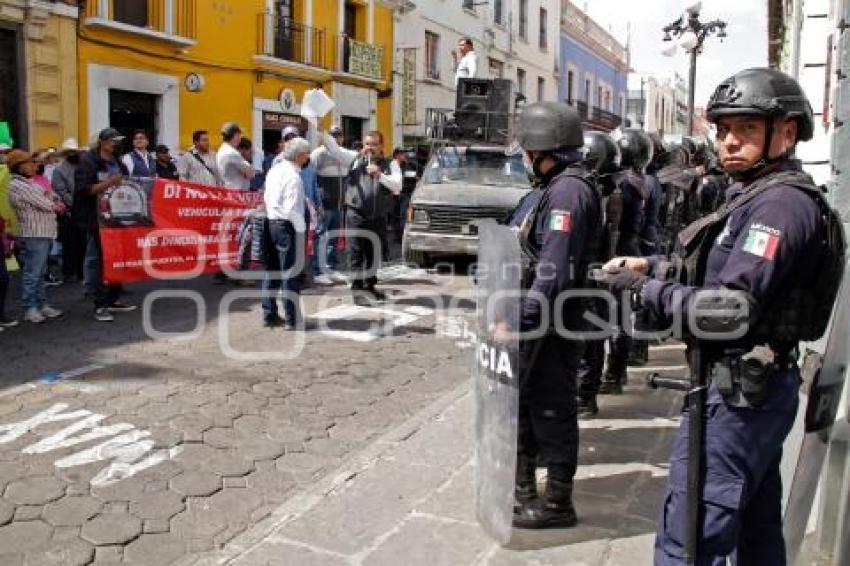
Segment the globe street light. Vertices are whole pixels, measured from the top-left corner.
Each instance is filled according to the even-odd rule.
[[[672,41],[674,37],[681,40],[680,44],[690,55],[689,97],[688,116],[688,135],[692,137],[694,129],[695,99],[696,68],[697,56],[701,53],[705,39],[714,33],[721,41],[727,37],[726,29],[727,23],[718,19],[704,23],[699,20],[701,7],[699,3],[687,9],[686,13],[675,21],[662,28],[664,35],[663,40],[667,42]]]

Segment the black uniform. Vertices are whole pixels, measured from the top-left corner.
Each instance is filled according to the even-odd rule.
[[[584,170],[578,169],[563,172],[564,165],[543,178],[541,186],[527,197],[511,218],[511,224],[520,228],[524,246],[530,248],[539,258],[538,273],[547,273],[547,277],[534,277],[529,288],[547,298],[548,306],[531,297],[524,300],[522,307],[522,331],[538,329],[543,317],[542,309],[554,304],[557,296],[566,290],[583,286],[587,264],[595,260],[592,243],[598,242],[600,218],[599,202],[594,189],[589,183],[573,175],[582,175]],[[578,431],[576,415],[576,375],[583,348],[580,342],[568,340],[550,331],[541,343],[524,344],[525,358],[533,364],[527,382],[521,391],[518,448],[518,468],[535,468],[539,459],[548,466],[550,478],[570,487],[577,465]],[[560,314],[568,328],[578,329],[584,305],[568,303]]]

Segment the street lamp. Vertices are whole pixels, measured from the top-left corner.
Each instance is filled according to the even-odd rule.
[[[719,19],[704,23],[699,20],[700,12],[700,5],[699,3],[687,9],[686,13],[675,21],[662,28],[664,34],[663,41],[667,42],[672,41],[674,37],[682,39],[681,45],[690,55],[689,98],[688,115],[688,135],[692,137],[694,129],[695,99],[696,68],[697,56],[701,53],[705,39],[714,33],[721,41],[727,37],[726,29],[727,23]]]

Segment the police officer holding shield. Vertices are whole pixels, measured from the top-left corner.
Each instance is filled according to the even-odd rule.
[[[684,258],[685,281],[672,279],[658,258],[616,258],[607,264],[601,277],[615,293],[627,292],[638,305],[664,320],[684,314],[689,352],[692,375],[706,375],[709,386],[692,388],[671,459],[668,488],[658,528],[655,556],[657,566],[688,563],[722,565],[734,553],[738,564],[781,565],[786,562],[782,531],[780,462],[782,447],[797,414],[800,373],[797,364],[799,341],[816,339],[826,328],[843,266],[843,236],[821,192],[792,157],[797,143],[813,138],[813,113],[807,97],[794,79],[774,69],[743,70],[719,85],[708,103],[707,116],[717,127],[719,154],[723,168],[737,182],[728,189],[726,202],[712,215],[694,222],[679,234]],[[704,419],[689,418],[704,410]]]
[[[577,521],[572,501],[573,478],[577,467],[578,429],[576,409],[576,376],[583,349],[582,343],[555,333],[555,320],[560,319],[568,329],[577,330],[582,317],[584,302],[567,300],[559,313],[555,313],[556,300],[563,292],[585,285],[588,264],[596,260],[599,237],[600,212],[598,198],[581,164],[584,141],[580,117],[574,110],[562,103],[542,102],[525,106],[518,120],[516,138],[535,188],[513,214],[510,223],[517,229],[521,247],[528,262],[523,286],[531,291],[521,304],[521,330],[525,333],[540,331],[540,337],[531,338],[522,345],[524,361],[528,370],[521,379],[514,526],[522,528],[569,527]],[[548,475],[545,493],[538,494],[535,472],[538,462],[547,467]]]

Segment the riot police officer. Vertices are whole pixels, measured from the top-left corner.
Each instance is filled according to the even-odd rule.
[[[698,454],[688,450],[691,422],[684,418],[672,454],[668,488],[658,528],[655,558],[656,565],[682,564],[688,539],[687,517],[697,517],[695,564],[726,564],[726,557],[736,553],[738,564],[786,564],[782,531],[780,462],[782,445],[797,415],[800,374],[797,363],[799,341],[816,339],[825,330],[837,289],[843,262],[843,238],[829,237],[838,223],[820,191],[792,157],[798,142],[812,139],[814,126],[812,108],[796,80],[774,69],[742,70],[719,85],[708,103],[707,116],[716,126],[721,164],[736,183],[729,188],[726,203],[714,214],[689,225],[678,237],[684,253],[685,280],[652,278],[659,273],[659,258],[617,258],[605,266],[605,282],[615,293],[628,291],[635,302],[667,321],[678,315],[693,316],[694,328],[685,327],[692,373],[710,378],[706,404],[685,407],[686,416],[698,406],[707,416],[692,426],[704,426],[704,445]],[[688,514],[688,460],[702,458],[698,513]],[[697,495],[692,489],[690,503],[695,504]]]
[[[521,528],[569,527],[577,521],[572,501],[572,482],[577,469],[578,428],[576,412],[576,374],[583,347],[580,342],[561,337],[552,326],[540,327],[559,317],[570,330],[579,330],[585,302],[564,301],[562,312],[554,313],[555,301],[562,292],[585,285],[588,264],[597,260],[594,248],[599,239],[599,205],[596,193],[581,163],[584,140],[580,118],[574,110],[562,103],[542,102],[525,106],[518,120],[516,136],[535,188],[511,216],[510,224],[516,228],[528,265],[524,285],[533,292],[523,298],[521,309],[521,328],[523,332],[541,331],[542,338],[531,339],[523,344],[524,358],[529,370],[520,386],[520,401],[514,525]],[[538,461],[547,467],[548,475],[545,493],[538,494],[535,472]]]
[[[596,131],[585,132],[584,160],[583,164],[596,188],[603,214],[601,246],[599,257],[600,261],[607,261],[617,255],[620,229],[623,211],[623,193],[616,180],[621,170],[621,157],[619,147],[607,133]],[[578,413],[579,418],[587,418],[596,415],[599,411],[596,397],[599,392],[604,364],[604,339],[585,341],[585,350],[579,370]],[[591,308],[603,321],[606,317],[607,304],[603,301],[594,301]]]
[[[617,143],[620,149],[622,172],[618,183],[623,195],[623,208],[617,254],[623,256],[641,256],[640,236],[644,228],[646,205],[649,198],[648,188],[645,177],[645,170],[652,160],[653,150],[649,136],[640,129],[628,129],[623,131]],[[599,392],[603,394],[621,394],[626,380],[627,367],[632,341],[631,336],[626,328],[630,321],[622,320],[620,332],[611,340],[607,366]]]

